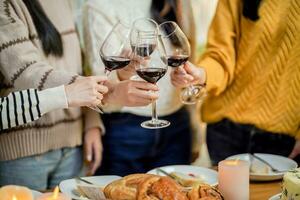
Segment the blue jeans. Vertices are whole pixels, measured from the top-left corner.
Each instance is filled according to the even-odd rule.
[[[37,190],[44,190],[52,188],[56,186],[63,180],[71,178],[77,176],[80,172],[82,165],[82,152],[81,148],[77,147],[78,148],[65,148],[48,152],[40,155],[27,157],[15,160],[7,161],[0,161],[0,186],[11,184],[26,186],[32,189]]]
[[[97,172],[98,175],[106,175],[113,174],[123,176],[133,173],[144,173],[154,168],[167,165],[186,164],[190,164],[191,150],[191,133],[189,113],[185,109],[181,109],[174,114],[160,118],[170,121],[171,125],[166,128],[153,130],[145,129],[140,126],[141,122],[149,119],[149,117],[144,117],[126,113],[119,113],[107,114],[102,117],[106,129],[106,133],[103,138],[103,144],[104,148],[102,165]]]

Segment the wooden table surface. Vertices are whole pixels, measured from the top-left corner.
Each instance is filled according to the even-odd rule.
[[[250,186],[250,200],[267,200],[274,195],[275,195],[281,192],[281,181],[275,181],[277,182],[273,182],[251,183]]]

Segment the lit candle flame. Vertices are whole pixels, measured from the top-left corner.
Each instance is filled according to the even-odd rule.
[[[48,200],[57,200],[58,198],[59,192],[59,188],[60,187],[56,186],[52,195]]]
[[[14,195],[13,194],[12,200],[17,200],[17,197]]]

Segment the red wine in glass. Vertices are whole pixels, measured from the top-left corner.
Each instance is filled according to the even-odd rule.
[[[175,56],[170,56],[166,59],[168,59],[168,66],[173,67],[178,67],[184,64],[189,58],[189,56],[183,55],[177,55]]]
[[[130,62],[130,59],[125,57],[117,56],[110,56],[104,57],[106,56],[101,56],[102,61],[105,66],[105,68],[107,71],[111,71],[115,70],[120,69],[127,66]]]
[[[151,83],[154,84],[160,80],[166,73],[167,69],[163,68],[140,68],[142,69],[137,69],[136,71],[139,76],[146,81]]]

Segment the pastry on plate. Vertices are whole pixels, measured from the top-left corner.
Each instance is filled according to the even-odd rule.
[[[196,186],[200,184],[204,183],[203,178],[199,176],[195,175],[186,174],[179,172],[173,172],[169,174],[178,182],[178,183],[184,187],[191,187]]]
[[[151,177],[144,180],[138,187],[137,200],[188,200],[186,193],[184,192],[182,187],[175,181],[169,177],[165,177],[155,176],[156,177]]]
[[[250,167],[250,172],[254,174],[270,174],[272,171],[270,167],[264,163],[258,160],[254,159],[251,164]]]
[[[155,176],[156,175],[144,174],[133,174],[131,175],[126,176],[123,178],[115,181],[111,183],[104,188],[104,193],[107,199],[118,200],[136,200],[138,185],[147,178]]]
[[[224,200],[223,196],[221,194],[216,188],[209,185],[203,184],[193,187],[193,188],[188,194],[189,200]]]

